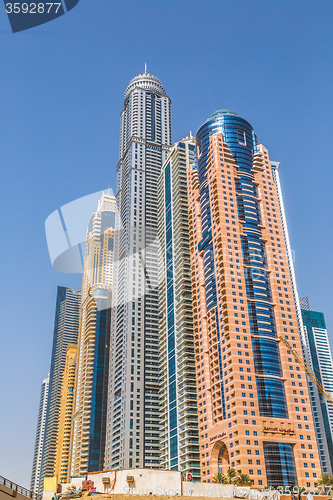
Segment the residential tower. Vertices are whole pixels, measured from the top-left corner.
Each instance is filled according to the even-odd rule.
[[[195,138],[189,137],[175,144],[163,166],[158,185],[159,227],[159,288],[160,372],[161,422],[161,467],[171,470],[181,470],[184,476],[191,474],[194,480],[200,480],[200,463],[198,433],[198,424],[194,345],[189,231],[188,208],[187,169],[195,163]]]
[[[278,338],[283,335],[301,354],[301,343],[299,325],[299,307],[281,192],[277,176],[278,164],[270,161],[268,151],[263,145],[259,145],[253,127],[245,120],[229,110],[220,110],[211,115],[196,134],[197,164],[189,169],[189,210],[194,328],[196,356],[200,449],[203,481],[211,481],[217,472],[225,473],[229,467],[250,475],[256,487],[268,485],[278,486],[296,484],[313,488],[321,473],[306,377],[305,373]]]
[[[158,178],[171,146],[171,102],[160,80],[146,71],[131,80],[125,92],[124,108],[121,114],[120,147],[120,157],[117,169],[117,192],[115,290],[113,305],[110,350],[110,372],[106,458],[106,468],[159,467],[160,424],[159,373],[159,350],[158,267],[158,221],[157,190]]]

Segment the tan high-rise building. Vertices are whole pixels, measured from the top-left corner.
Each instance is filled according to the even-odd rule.
[[[221,110],[211,115],[199,129],[196,136],[197,164],[189,169],[189,210],[194,326],[198,398],[200,455],[203,481],[211,481],[217,472],[226,473],[230,466],[250,476],[257,488],[267,485],[279,486],[296,484],[310,488],[316,484],[321,472],[306,377],[305,373],[278,337],[284,336],[301,355],[300,311],[278,173],[278,165],[270,161],[267,149],[257,143],[256,135],[248,122],[229,110]]]
[[[90,472],[103,469],[104,461],[109,361],[110,329],[110,310],[113,279],[115,224],[115,211],[116,205],[115,198],[109,194],[103,194],[96,212],[92,214],[89,222],[86,239],[83,273],[82,294],[78,345],[72,443],[71,470],[72,477]]]
[[[74,396],[76,360],[77,345],[69,344],[67,348],[66,359],[62,383],[62,389],[59,416],[59,429],[57,439],[57,447],[55,467],[55,475],[60,483],[66,483],[70,481],[69,468],[70,456],[71,434],[73,408]]]

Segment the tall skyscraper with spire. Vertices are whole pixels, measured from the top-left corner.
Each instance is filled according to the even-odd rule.
[[[278,163],[270,161],[267,148],[257,143],[257,138],[251,124],[230,110],[220,110],[211,115],[196,134],[197,164],[189,169],[189,210],[194,328],[197,378],[200,451],[202,476],[204,481],[210,481],[217,472],[226,473],[229,467],[250,475],[256,487],[291,485],[314,487],[321,472],[307,382],[305,373],[278,337],[284,336],[301,355],[301,317],[278,173]]]
[[[70,471],[72,476],[78,476],[94,471],[103,469],[104,465],[105,440],[107,405],[109,361],[110,316],[111,298],[113,287],[114,252],[115,232],[115,213],[116,201],[114,196],[104,193],[99,202],[97,211],[92,214],[89,221],[87,230],[83,270],[82,291],[82,298],[80,308],[80,320],[76,366],[75,398],[73,416],[72,454]]]
[[[117,169],[117,207],[116,226],[117,232],[115,278],[115,291],[113,304],[110,351],[110,371],[106,458],[106,467],[118,468],[141,467],[159,467],[159,343],[158,326],[159,319],[158,300],[158,221],[157,191],[158,177],[171,145],[171,102],[160,80],[146,71],[131,80],[125,92],[124,108],[121,114],[120,145],[120,157]]]

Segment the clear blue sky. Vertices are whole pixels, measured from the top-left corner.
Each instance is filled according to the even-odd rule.
[[[310,295],[312,307],[325,313],[328,326],[333,333],[332,280],[332,164],[333,4],[331,0],[318,2],[293,0],[195,0],[143,1],[81,0],[79,5],[68,14],[48,24],[30,31],[12,35],[2,3],[0,7],[0,43],[1,196],[2,218],[1,270],[0,455],[0,474],[29,487],[40,386],[49,368],[53,327],[56,285],[81,286],[78,276],[58,274],[51,268],[44,235],[44,221],[53,210],[77,198],[105,188],[108,183],[115,189],[119,131],[119,115],[122,109],[124,91],[130,79],[144,70],[144,63],[148,62],[148,70],[160,78],[173,102],[173,140],[177,141],[197,129],[210,114],[223,104],[248,120],[256,130],[259,140],[268,148],[272,160],[281,161],[280,173],[292,245],[296,256],[296,273],[300,295]]]

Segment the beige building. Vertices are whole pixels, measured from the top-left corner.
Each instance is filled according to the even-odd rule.
[[[113,278],[115,223],[115,198],[109,194],[103,194],[96,212],[92,214],[88,225],[84,261],[77,360],[71,460],[71,476],[82,475],[89,471],[102,470],[104,463],[105,435],[109,361],[110,309]]]
[[[58,479],[58,483],[67,483],[69,480],[69,467],[70,455],[71,433],[74,393],[75,380],[76,360],[77,346],[70,344],[67,346],[66,360],[62,384],[62,390],[60,407],[59,428],[57,439],[57,443],[55,469],[55,475]]]

